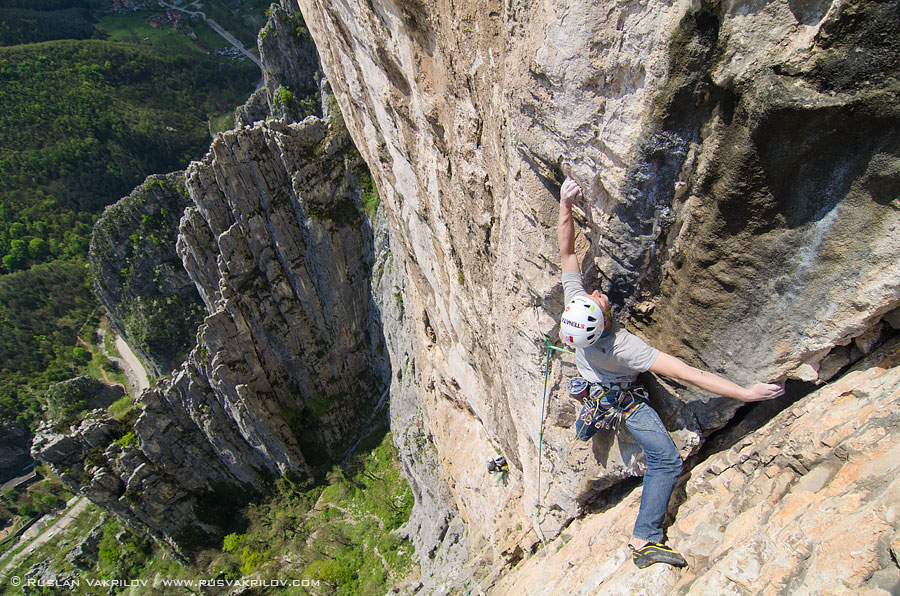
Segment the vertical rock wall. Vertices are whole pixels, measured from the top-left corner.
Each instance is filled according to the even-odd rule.
[[[338,459],[366,429],[362,427],[386,385],[388,373],[380,327],[374,314],[370,281],[373,260],[372,233],[360,209],[360,175],[367,171],[338,117],[330,122],[313,117],[299,124],[262,122],[217,136],[207,157],[190,165],[184,178],[193,204],[183,213],[177,250],[209,313],[198,332],[198,343],[182,367],[141,395],[142,410],[127,441],[128,428],[99,411],[66,434],[46,428],[34,441],[35,456],[51,463],[65,482],[100,505],[185,552],[222,534],[232,508],[267,480],[284,474],[302,478],[318,465]]]
[[[680,571],[661,564],[637,571],[625,542],[640,502],[640,487],[626,492],[619,502],[571,524],[560,539],[546,547],[545,556],[533,557],[499,580],[488,593],[541,595],[722,594],[812,594],[885,596],[896,593],[900,578],[897,556],[900,551],[900,469],[900,344],[896,340],[867,357],[862,365],[783,411],[763,427],[694,468],[675,493],[674,519],[668,530],[669,540],[686,554],[689,566]]]
[[[146,338],[197,338],[197,344],[180,367],[141,395],[137,419],[116,420],[99,409],[68,430],[46,425],[34,440],[34,456],[50,463],[69,486],[138,528],[142,528],[185,553],[220,536],[234,507],[275,476],[304,476],[339,458],[364,434],[389,378],[382,328],[371,286],[373,267],[373,233],[361,206],[362,183],[371,184],[367,169],[326,92],[319,93],[316,52],[294,6],[276,6],[260,41],[267,86],[237,113],[238,127],[216,137],[207,156],[183,172],[152,178],[106,212],[95,228],[91,254],[97,292],[118,329],[162,375],[171,369],[171,353],[158,351]],[[313,112],[325,113],[294,125],[289,117],[266,118],[272,111],[291,116],[305,115],[309,102],[274,109],[279,100],[292,94],[298,100],[315,95]],[[196,308],[147,309],[187,295]],[[177,247],[173,230],[181,219]]]
[[[268,101],[268,112],[276,117],[301,120],[308,114],[321,116],[319,85],[322,78],[317,52],[313,41],[305,27],[297,7],[286,0],[282,0],[280,4],[271,4],[267,25],[259,32],[258,43],[261,61],[264,65],[264,92]]]
[[[561,381],[574,370],[565,358],[552,357],[548,405],[543,405],[544,337],[555,338],[562,300],[555,233],[557,187],[566,173],[580,181],[586,192],[576,245],[588,283],[611,294],[622,322],[652,343],[689,361],[744,383],[788,378],[819,379],[819,366],[837,350],[839,361],[900,302],[898,182],[898,2],[487,2],[471,3],[380,0],[338,3],[298,0],[351,133],[377,180],[391,227],[396,262],[405,265],[402,299],[412,344],[401,363],[392,351],[394,373],[402,366],[415,371],[417,418],[395,416],[395,438],[419,427],[433,453],[401,445],[411,469],[425,458],[437,466],[416,492],[452,497],[443,507],[466,521],[469,554],[511,552],[532,521],[553,536],[595,493],[619,478],[640,473],[643,464],[633,444],[595,440],[593,445],[571,447],[574,406],[561,397]],[[694,390],[659,385],[653,397],[686,453],[733,414],[736,403],[707,399]],[[483,464],[500,451],[513,465],[510,487],[494,491]],[[415,515],[429,519],[429,500],[421,500]]]

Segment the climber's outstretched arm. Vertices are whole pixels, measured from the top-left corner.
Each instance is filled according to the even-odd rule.
[[[654,365],[649,370],[651,372],[689,383],[701,389],[723,396],[746,402],[751,402],[769,400],[784,394],[784,388],[776,384],[758,383],[749,388],[744,388],[728,380],[713,373],[701,370],[686,364],[679,359],[661,351]]]
[[[560,206],[557,232],[560,251],[562,272],[579,272],[580,268],[575,254],[574,243],[575,233],[572,212],[572,204],[582,199],[582,191],[579,185],[568,177],[562,185],[560,195]]]

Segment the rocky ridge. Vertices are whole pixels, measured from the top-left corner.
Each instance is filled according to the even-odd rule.
[[[192,163],[186,172],[151,178],[104,214],[96,226],[91,255],[99,293],[114,325],[160,375],[172,364],[138,332],[197,335],[196,345],[177,369],[139,397],[138,419],[120,422],[99,409],[68,430],[47,426],[36,436],[32,448],[34,456],[50,463],[66,484],[132,525],[166,542],[182,555],[221,536],[232,509],[272,478],[284,475],[307,477],[315,467],[338,459],[366,429],[359,422],[371,416],[389,376],[380,324],[370,288],[373,256],[372,235],[360,205],[367,169],[349,139],[339,114],[325,111],[325,119],[314,116],[293,124],[289,118],[267,119],[218,135],[205,159]],[[279,75],[285,63],[315,60],[315,50],[295,36],[296,13],[274,7],[267,40],[271,50],[262,53],[268,76],[291,81],[299,75]],[[161,321],[132,305],[176,301],[187,287],[203,316],[196,323],[188,313]],[[180,222],[177,243],[167,235],[173,217]],[[331,107],[326,95],[316,104]]]
[[[184,185],[184,174],[180,172],[162,176],[150,176],[128,196],[106,208],[94,227],[89,255],[94,281],[95,294],[105,309],[111,326],[117,334],[125,338],[153,377],[161,376],[175,369],[195,342],[195,331],[205,315],[199,296],[175,249],[179,221],[190,201]]]
[[[133,441],[121,440],[129,431],[103,413],[67,433],[40,432],[32,448],[36,457],[50,463],[65,482],[100,505],[184,552],[221,534],[228,511],[268,478],[286,474],[303,477],[320,461],[338,458],[360,432],[356,419],[371,410],[384,387],[385,364],[372,354],[382,350],[380,334],[371,327],[371,237],[361,225],[359,175],[365,169],[344,131],[314,117],[297,124],[274,121],[226,133],[216,139],[207,158],[189,167],[185,181],[193,202],[182,218],[178,252],[209,313],[198,332],[198,343],[182,367],[140,396],[142,411],[133,427]]]
[[[315,45],[304,25],[301,15],[296,6],[288,0],[282,0],[270,6],[267,24],[259,33],[257,43],[263,68],[263,84],[244,105],[237,108],[235,113],[237,125],[248,125],[268,117],[298,121],[309,115],[321,116],[327,112],[327,106],[320,105],[325,97],[320,88],[324,82]]]

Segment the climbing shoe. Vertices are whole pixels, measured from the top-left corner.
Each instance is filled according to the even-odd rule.
[[[633,561],[637,567],[643,569],[655,563],[663,563],[678,567],[683,567],[688,565],[682,555],[670,547],[656,543],[650,542],[638,550],[629,544],[633,554]]]

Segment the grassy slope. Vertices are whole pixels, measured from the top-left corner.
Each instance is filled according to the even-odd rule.
[[[146,583],[140,594],[165,596],[186,589],[167,586],[162,582],[218,581],[221,585],[204,588],[199,593],[214,595],[231,593],[235,581],[266,580],[269,586],[283,580],[289,587],[258,588],[253,594],[277,594],[382,595],[414,572],[410,542],[393,532],[408,520],[413,500],[389,434],[377,435],[378,444],[360,449],[347,466],[333,469],[324,484],[309,487],[282,479],[274,483],[265,497],[235,514],[235,532],[226,537],[222,549],[204,551],[191,565],[181,566],[167,550],[139,537],[91,504],[76,520],[71,529],[62,532],[7,573],[6,577],[21,576],[33,565],[45,560],[58,572],[81,579],[79,586],[65,593],[75,595],[96,593],[88,582],[117,579]],[[103,534],[97,563],[87,572],[79,572],[64,557],[91,529],[100,526]],[[20,594],[13,586],[0,580],[0,596]],[[115,539],[124,530],[122,540]]]

